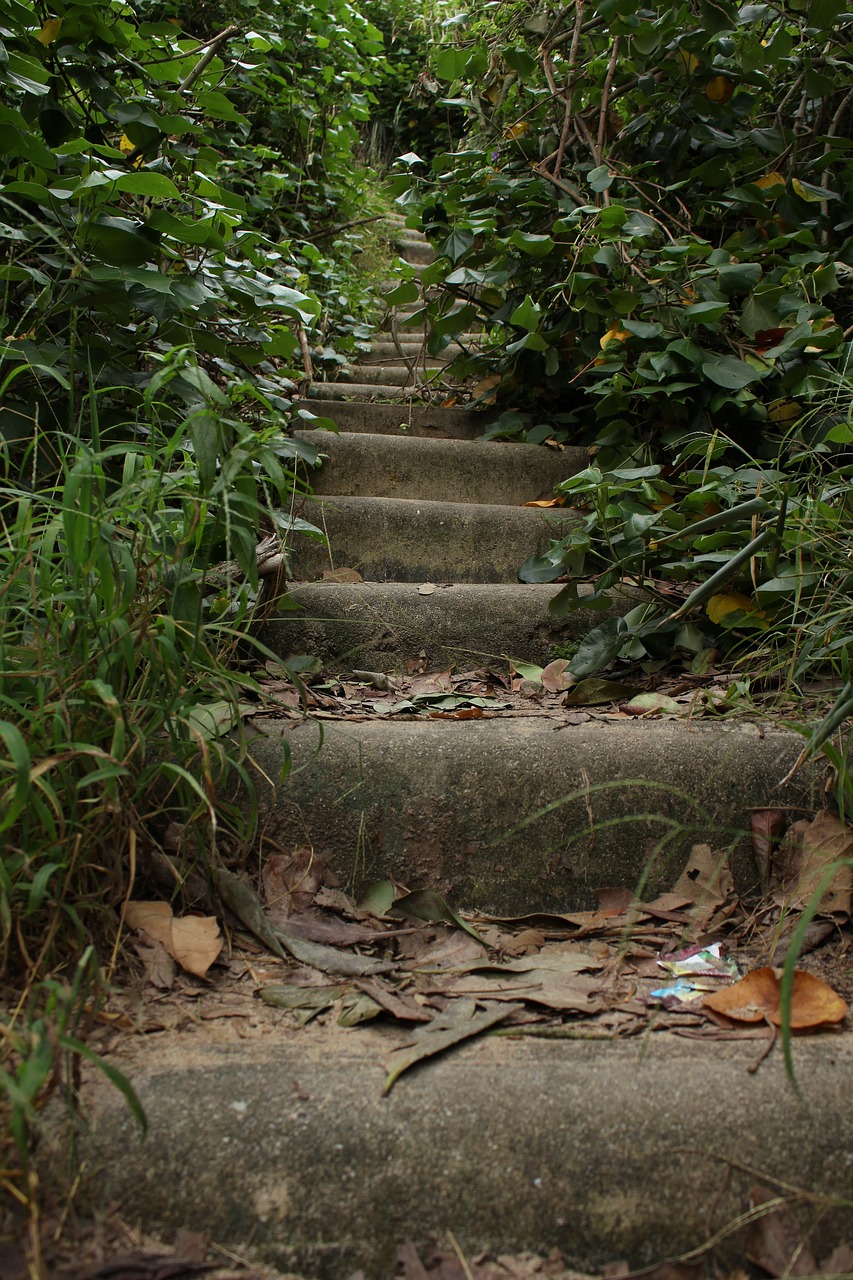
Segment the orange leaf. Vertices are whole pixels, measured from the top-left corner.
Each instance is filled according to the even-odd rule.
[[[706,613],[711,622],[717,623],[730,613],[737,611],[752,613],[756,612],[755,602],[747,596],[739,592],[719,593],[711,597],[706,606]]]
[[[767,1020],[777,1026],[781,1024],[779,971],[769,967],[752,971],[737,983],[705,997],[703,1005],[736,1021],[751,1023]],[[847,1012],[847,1005],[833,989],[809,972],[797,970],[794,975],[791,1006],[791,1029],[806,1030],[842,1021]]]

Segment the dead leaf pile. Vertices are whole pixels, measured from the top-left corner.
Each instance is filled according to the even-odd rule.
[[[544,666],[511,659],[508,673],[488,667],[457,673],[450,670],[426,671],[426,654],[408,661],[406,674],[396,677],[383,672],[355,670],[339,677],[321,676],[318,664],[299,669],[298,680],[273,661],[258,684],[264,703],[255,708],[240,704],[243,715],[258,714],[298,718],[369,720],[379,717],[472,719],[547,716],[567,725],[591,720],[716,715],[732,709],[726,698],[736,677],[725,673],[658,672],[632,674],[631,679],[590,678],[575,683],[570,675],[570,660],[559,658]],[[430,583],[419,586],[419,594],[432,595],[442,588]]]
[[[221,868],[213,874],[218,894],[243,927],[284,963],[281,981],[258,983],[258,998],[301,1026],[318,1017],[349,1028],[377,1019],[397,1028],[400,1035],[387,1060],[386,1094],[411,1066],[484,1033],[562,1038],[617,1038],[661,1029],[697,1039],[774,1038],[780,1022],[780,969],[753,963],[761,945],[754,932],[754,918],[738,900],[725,860],[706,845],[695,845],[673,890],[644,903],[627,889],[600,890],[596,910],[564,913],[540,912],[513,919],[455,913],[436,891],[409,891],[390,880],[378,882],[357,902],[343,893],[308,849],[269,857],[263,872],[263,903],[245,879]],[[815,974],[798,970],[792,990],[791,1025],[796,1033],[834,1027],[847,1015],[846,1002]]]

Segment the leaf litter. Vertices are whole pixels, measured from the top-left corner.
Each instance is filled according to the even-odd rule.
[[[831,814],[823,812],[776,843],[765,897],[753,907],[739,899],[725,857],[705,844],[694,844],[672,889],[645,903],[624,887],[600,889],[594,910],[536,913],[510,919],[455,910],[435,890],[411,890],[387,878],[370,886],[358,900],[341,890],[329,868],[307,848],[273,854],[264,863],[259,894],[246,876],[219,866],[212,879],[223,908],[233,965],[250,980],[259,1003],[297,1028],[316,1020],[349,1029],[374,1020],[386,1029],[378,1048],[386,1059],[385,1094],[414,1065],[483,1034],[556,1038],[625,1038],[662,1030],[697,1040],[774,1039],[780,1022],[780,965],[805,902],[804,891],[825,881],[811,936],[806,935],[792,987],[791,1024],[794,1033],[833,1032],[846,1017],[851,975],[838,962],[848,955],[851,883],[825,870],[848,845],[849,831]],[[137,921],[158,904],[130,903],[124,919]],[[246,953],[276,957],[273,964],[243,959]],[[766,821],[755,838],[766,844]]]

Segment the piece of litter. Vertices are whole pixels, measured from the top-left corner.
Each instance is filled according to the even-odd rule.
[[[431,595],[436,592],[436,585],[432,583],[424,583],[419,586],[418,590],[418,594],[426,596]]]
[[[734,980],[740,977],[740,969],[734,958],[723,956],[720,942],[707,947],[692,946],[676,952],[662,955],[657,962],[660,967],[677,977],[683,975],[724,978]]]

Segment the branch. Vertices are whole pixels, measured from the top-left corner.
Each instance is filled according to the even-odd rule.
[[[181,83],[179,87],[179,92],[184,92],[190,88],[213,60],[222,44],[232,37],[240,32],[240,27],[232,24],[212,39],[206,51]]]
[[[584,0],[576,0],[576,12],[575,21],[568,61],[569,74],[566,92],[566,102],[563,126],[553,171],[555,178],[559,176],[572,122],[573,106],[573,96],[576,77],[575,72],[578,48],[583,18],[583,10]]]

